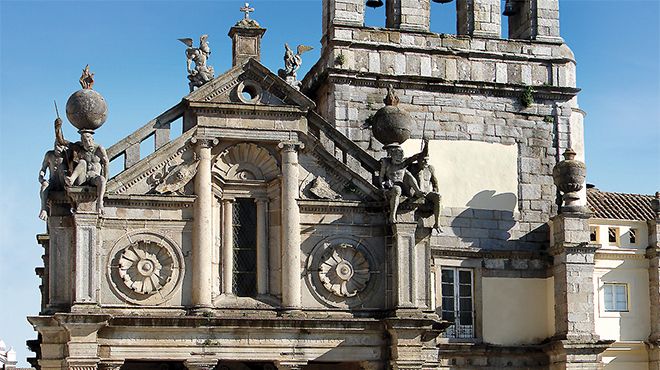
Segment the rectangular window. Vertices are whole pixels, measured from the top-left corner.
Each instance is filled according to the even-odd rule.
[[[630,228],[629,231],[629,240],[630,244],[634,244],[636,243],[636,239],[637,229],[633,228]]]
[[[233,285],[232,290],[235,295],[245,297],[256,297],[256,204],[254,199],[238,198],[233,204],[233,218],[232,222],[233,234],[233,277],[232,281]]]
[[[605,312],[628,312],[628,303],[627,284],[617,283],[606,283],[603,285],[604,299],[604,304]]]
[[[442,319],[455,323],[445,331],[444,337],[451,338],[474,338],[474,332],[473,274],[471,269],[452,268],[446,267],[441,269]]]
[[[599,228],[596,226],[591,226],[590,229],[590,241],[594,242],[598,242],[599,238],[598,239],[598,234]]]
[[[619,229],[615,227],[612,227],[608,228],[608,240],[610,244],[620,245],[619,244]]]

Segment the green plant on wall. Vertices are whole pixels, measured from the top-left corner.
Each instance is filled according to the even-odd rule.
[[[335,61],[335,65],[343,66],[346,61],[346,56],[345,58],[344,54],[340,54],[336,57]]]
[[[521,95],[520,100],[521,104],[526,108],[532,106],[534,102],[534,98],[532,86],[526,86]]]

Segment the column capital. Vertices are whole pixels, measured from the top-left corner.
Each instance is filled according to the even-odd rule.
[[[219,143],[218,139],[214,138],[208,138],[192,137],[190,140],[191,142],[199,147],[204,148],[211,148]]]
[[[284,152],[292,152],[304,149],[304,147],[305,147],[303,143],[298,141],[283,141],[278,144],[278,148],[279,148]]]

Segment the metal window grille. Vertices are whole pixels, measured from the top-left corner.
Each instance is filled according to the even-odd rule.
[[[233,205],[233,218],[232,222],[233,242],[233,282],[232,290],[237,296],[250,297],[256,297],[256,205],[253,199],[246,199],[238,198]]]
[[[454,323],[442,335],[447,338],[474,338],[474,316],[473,289],[473,272],[471,269],[449,268],[442,268],[441,272],[442,314],[443,319]]]

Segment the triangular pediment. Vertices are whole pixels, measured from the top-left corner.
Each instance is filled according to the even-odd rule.
[[[278,76],[254,59],[249,59],[246,63],[238,65],[184,97],[186,101],[197,103],[227,103],[269,106],[288,106],[297,107],[304,111],[314,108],[315,103],[299,91],[288,84]]]

